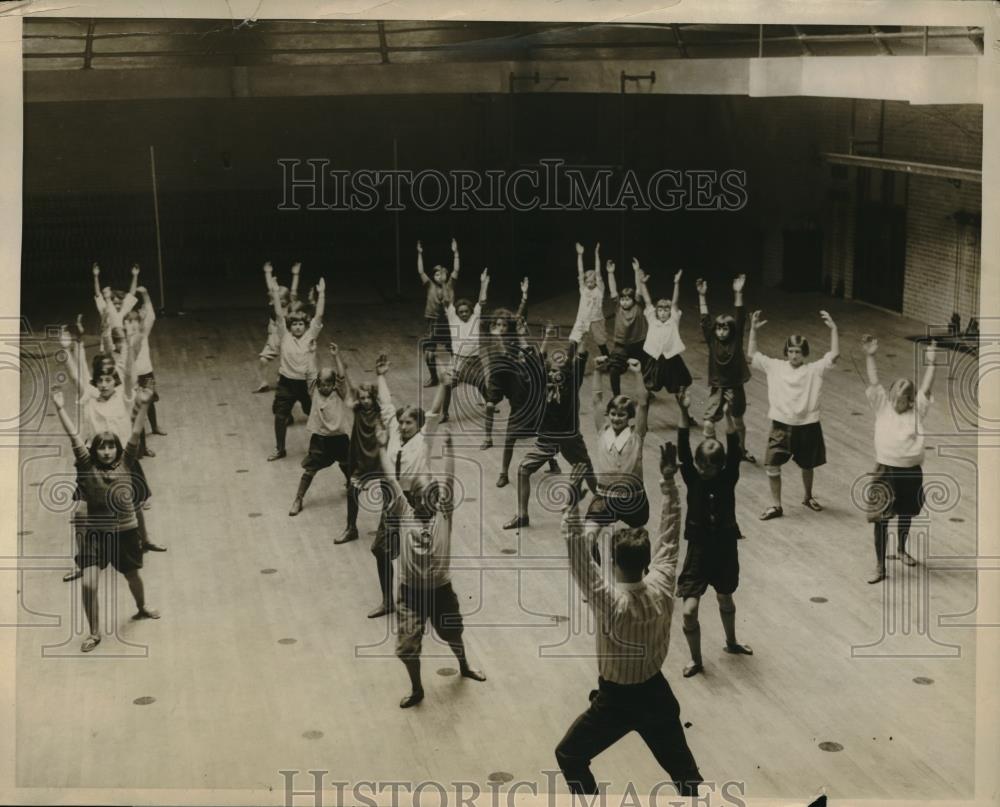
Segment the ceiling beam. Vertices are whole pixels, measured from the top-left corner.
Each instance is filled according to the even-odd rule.
[[[993,12],[991,0],[911,0],[895,3],[866,0],[828,0],[804,3],[800,0],[702,0],[695,3],[656,4],[651,10],[649,0],[592,0],[584,4],[572,4],[551,0],[536,0],[530,3],[500,4],[486,0],[473,0],[460,4],[449,2],[423,2],[419,11],[427,22],[446,16],[449,22],[506,20],[513,16],[524,22],[613,22],[618,21],[705,24],[862,25],[961,26],[982,26]],[[168,4],[158,0],[103,0],[75,5],[55,0],[39,0],[8,11],[11,15],[29,13],[34,18],[71,18],[75,17],[168,19],[173,18],[218,19],[237,21],[252,19],[311,20],[317,18],[316,0],[285,0],[280,4],[261,3],[257,0],[173,0]],[[360,0],[345,0],[323,13],[323,21],[371,19],[413,21],[415,8],[411,0],[391,0],[374,4]]]
[[[657,83],[648,89],[648,94],[690,94],[770,96],[790,95],[897,100],[928,104],[981,103],[979,73],[980,57],[809,57],[722,59],[617,59],[562,61],[500,61],[472,63],[456,70],[456,63],[435,62],[329,66],[243,65],[239,84],[247,97],[425,94],[508,93],[511,75],[559,73],[560,81],[545,79],[517,87],[523,93],[579,92],[619,94],[621,71],[631,75],[657,73]],[[52,102],[232,97],[234,83],[229,66],[195,68],[177,67],[141,69],[61,70],[28,71],[23,76],[26,103]]]
[[[926,163],[909,160],[835,153],[823,153],[823,157],[828,163],[850,166],[872,168],[900,173],[915,174],[961,181],[967,181],[982,184],[982,171],[965,167]]]

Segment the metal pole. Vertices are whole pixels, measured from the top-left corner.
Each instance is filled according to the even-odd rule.
[[[155,151],[154,146],[150,145],[150,159],[152,183],[152,191],[153,197],[157,252],[159,284],[160,288],[160,309],[165,311],[165,291],[163,269],[158,201],[158,194],[155,161]]]
[[[396,293],[397,297],[402,297],[401,286],[400,245],[399,213],[397,209],[394,213],[395,245],[395,277]],[[394,135],[393,142],[393,168],[394,172],[398,170],[398,140]]]

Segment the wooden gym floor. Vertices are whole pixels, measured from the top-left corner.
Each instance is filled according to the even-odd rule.
[[[346,513],[341,471],[320,472],[298,518],[287,517],[308,439],[301,414],[289,432],[287,460],[265,463],[273,444],[269,394],[250,395],[266,319],[260,310],[218,310],[159,320],[152,340],[165,436],[150,439],[157,456],[143,462],[155,497],[146,518],[153,538],[170,546],[167,554],[148,554],[143,572],[150,604],[163,610],[159,622],[129,623],[132,604],[125,582],[108,571],[101,582],[118,612],[110,616],[115,632],[90,656],[78,653],[83,631],[78,588],[60,581],[73,562],[64,496],[73,475],[67,441],[38,395],[55,343],[23,347],[23,397],[29,422],[22,440],[19,523],[23,567],[17,665],[17,786],[26,787],[282,788],[280,769],[324,769],[340,780],[479,781],[501,772],[547,786],[542,770],[555,770],[553,748],[586,703],[597,677],[592,642],[569,576],[556,513],[532,504],[532,527],[520,537],[499,527],[513,513],[514,488],[495,489],[501,447],[480,452],[474,405],[453,420],[464,501],[456,516],[454,583],[464,609],[469,657],[489,675],[486,684],[460,680],[448,650],[428,636],[424,651],[425,703],[405,712],[396,706],[408,685],[385,621],[364,618],[379,596],[369,545],[376,515],[362,512],[362,541],[334,547]],[[700,608],[706,674],[686,681],[679,673],[688,656],[677,607],[665,673],[681,704],[688,740],[707,780],[745,782],[747,797],[803,797],[825,788],[831,797],[935,798],[972,796],[975,707],[975,575],[977,482],[974,419],[974,358],[944,351],[929,416],[925,475],[936,492],[932,513],[913,524],[914,553],[925,562],[912,570],[892,562],[887,585],[866,585],[873,554],[870,528],[851,498],[855,481],[873,465],[872,416],[865,401],[859,338],[865,331],[880,335],[882,380],[916,373],[914,344],[903,337],[922,332],[923,325],[842,300],[768,290],[761,348],[776,356],[787,332],[805,332],[819,357],[829,343],[817,309],[828,308],[841,328],[842,358],[823,385],[823,420],[829,463],[817,472],[815,494],[827,509],[817,514],[802,506],[798,471],[785,469],[784,518],[764,523],[756,518],[769,501],[763,468],[744,464],[737,499],[742,531],[737,634],[756,649],[753,657],[728,657],[712,594]],[[416,302],[391,306],[360,296],[332,300],[321,342],[338,341],[356,380],[366,378],[381,349],[394,359],[389,381],[397,403],[417,400],[421,309]],[[631,780],[641,794],[666,777],[634,733],[595,760],[595,774],[620,793]],[[690,299],[682,323],[696,412],[705,398],[705,353]],[[675,438],[676,406],[662,394],[653,404],[645,478],[656,480],[656,443]],[[747,387],[749,448],[762,459],[767,432],[765,382],[758,371]],[[577,301],[574,293],[532,307],[531,320],[571,323]],[[592,440],[589,379],[584,385],[583,432]],[[535,492],[545,499],[544,474]]]

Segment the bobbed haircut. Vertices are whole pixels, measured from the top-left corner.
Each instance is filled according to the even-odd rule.
[[[96,386],[100,377],[106,375],[113,376],[116,387],[122,383],[114,360],[110,354],[104,353],[98,353],[93,356],[92,364],[91,381],[92,385]]]
[[[619,298],[628,298],[635,299],[635,289],[631,287],[626,287],[619,290]]]
[[[516,329],[516,319],[513,311],[507,308],[499,307],[492,311],[488,317],[483,320],[483,326],[490,329],[496,324],[503,323],[506,327],[507,332],[510,333]]]
[[[417,518],[425,522],[430,521],[441,508],[442,489],[440,482],[436,480],[425,479],[417,483],[411,494],[413,503],[412,507]]]
[[[611,550],[613,562],[626,573],[635,574],[640,574],[649,566],[651,558],[651,549],[647,529],[640,527],[638,528],[623,528],[614,532],[611,543]]]
[[[695,466],[715,468],[717,472],[724,467],[726,460],[726,456],[725,449],[721,442],[713,438],[707,438],[700,443],[695,450],[694,455]]]
[[[414,405],[406,405],[396,409],[396,417],[397,421],[404,417],[411,416],[415,419],[418,428],[423,428],[425,420],[425,413],[422,408]]]
[[[89,450],[91,461],[94,465],[105,467],[99,462],[97,452],[101,448],[108,446],[114,446],[116,450],[115,457],[111,465],[115,465],[120,461],[124,450],[119,437],[114,432],[104,431],[97,434],[92,438]]]
[[[308,322],[310,318],[307,311],[300,309],[291,311],[286,316],[286,327],[290,327],[293,322]]]
[[[732,315],[728,314],[717,315],[714,322],[715,326],[727,326],[731,330],[735,327],[736,321]]]
[[[787,357],[789,348],[792,347],[797,347],[801,349],[803,357],[808,357],[810,349],[807,338],[801,335],[794,334],[787,337],[784,344],[783,355]]]
[[[463,306],[467,306],[471,311],[474,307],[473,303],[467,298],[459,298],[454,303],[454,307],[456,311]]]
[[[357,385],[356,389],[357,393],[364,392],[372,399],[373,404],[377,404],[378,398],[377,388],[375,384],[369,383],[363,383]],[[360,405],[359,400],[356,405]],[[356,394],[355,398],[357,398]]]
[[[610,399],[606,406],[606,414],[610,414],[612,409],[619,410],[624,410],[630,419],[636,417],[636,401],[627,395],[617,395]]]

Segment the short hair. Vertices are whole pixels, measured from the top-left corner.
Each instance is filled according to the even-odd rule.
[[[717,326],[725,326],[733,329],[736,323],[735,318],[729,314],[721,314],[716,316],[714,324]]]
[[[595,276],[596,278],[597,274],[594,269],[589,269],[584,271],[583,275],[585,279],[589,276]]]
[[[624,528],[614,531],[611,542],[611,551],[613,562],[626,573],[640,574],[649,566],[651,559],[651,549],[647,530],[641,527],[636,528]]]
[[[516,320],[514,312],[507,308],[500,307],[493,310],[487,319],[482,321],[486,327],[491,328],[496,324],[504,324],[508,332],[516,329]]]
[[[444,266],[440,264],[436,264],[432,269],[430,277],[433,278],[440,271],[448,273],[448,269]]]
[[[454,302],[454,307],[456,311],[462,306],[466,306],[473,310],[474,306],[473,303],[467,298],[460,298]]]
[[[307,312],[303,310],[292,310],[286,316],[286,327],[290,327],[292,323],[301,321],[302,322],[308,323],[310,318]]]
[[[357,384],[355,398],[357,398],[357,393],[365,392],[370,397],[374,404],[378,402],[378,396],[376,384],[368,383]],[[358,404],[361,402],[357,401],[355,402]]]
[[[696,465],[713,467],[717,470],[721,470],[725,466],[726,458],[725,449],[721,442],[714,438],[707,438],[698,445],[694,453],[694,460]]]
[[[665,298],[661,298],[656,301],[655,308],[662,307],[672,308],[672,300]]]
[[[906,392],[915,397],[916,390],[913,381],[907,378],[898,378],[891,384],[887,393],[888,400],[894,405],[900,396]]]
[[[122,383],[118,373],[116,364],[113,357],[109,354],[105,353],[98,353],[94,355],[92,362],[91,382],[95,387],[100,377],[106,375],[113,377],[116,387]]]
[[[634,418],[636,415],[636,401],[627,395],[617,395],[609,400],[606,407],[606,414],[610,414],[612,409],[624,409],[629,418]]]
[[[619,292],[619,297],[622,298],[628,297],[634,300],[635,298],[635,290],[631,287],[624,287]]]
[[[783,349],[783,355],[787,357],[789,348],[792,347],[797,347],[801,349],[803,357],[808,357],[810,348],[807,338],[801,335],[793,334],[786,338]]]
[[[440,482],[436,480],[431,480],[424,482],[418,481],[411,492],[413,511],[417,518],[424,522],[429,521],[440,508],[442,496],[442,491]]]
[[[121,458],[124,450],[119,437],[116,433],[109,431],[103,431],[95,435],[92,439],[89,449],[90,458],[92,463],[98,464],[97,450],[107,445],[113,445],[116,450],[115,458],[111,465],[117,464]]]
[[[397,421],[407,416],[413,417],[416,421],[419,429],[423,427],[425,420],[425,413],[422,408],[414,405],[405,405],[397,409],[396,414]]]

